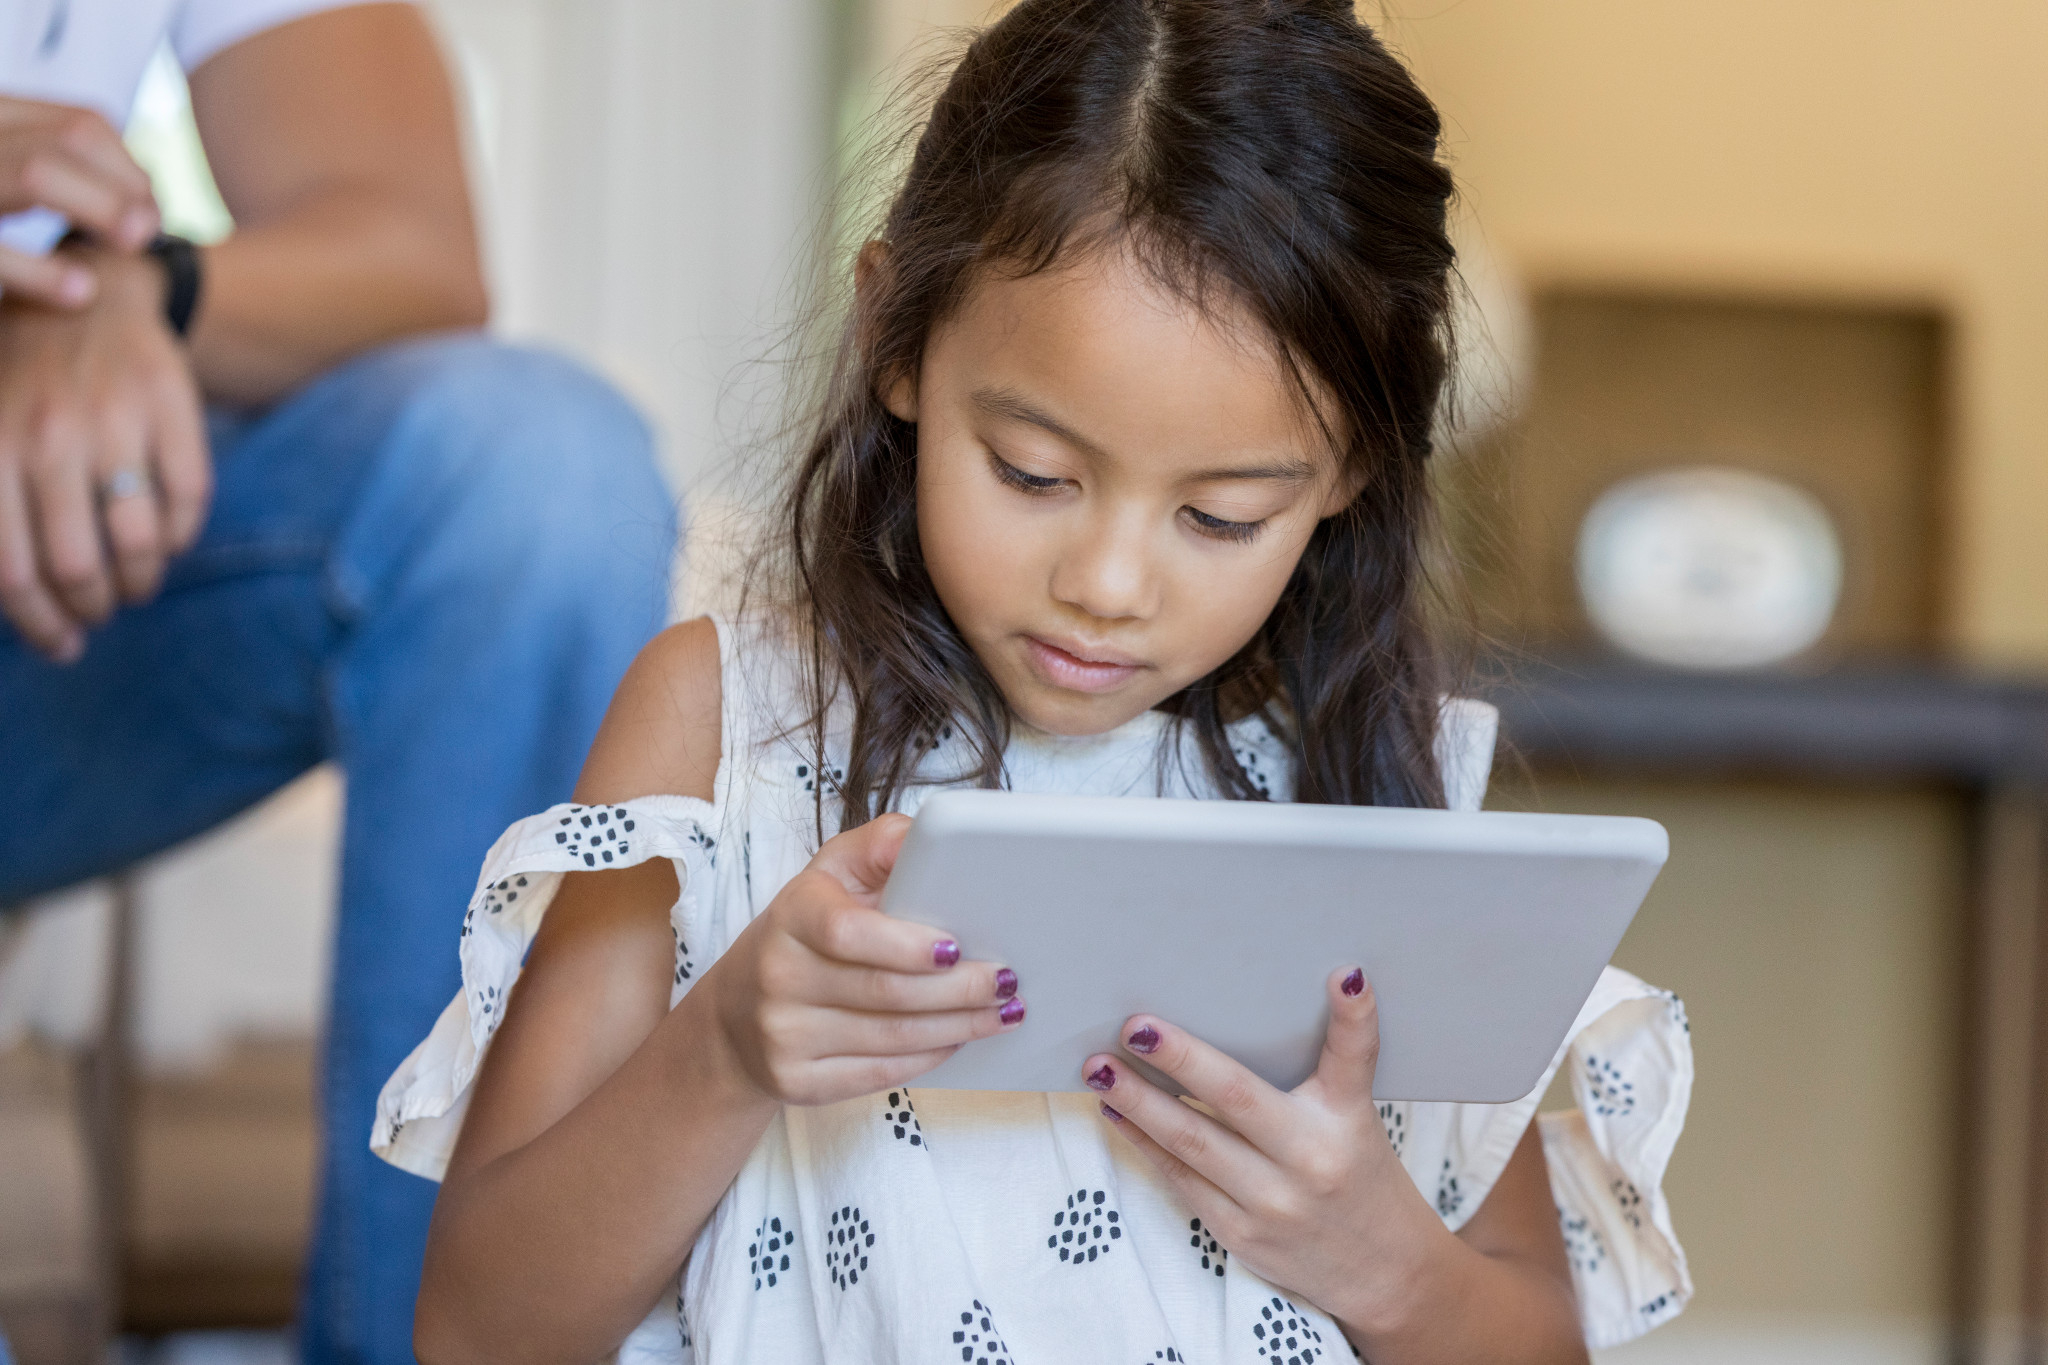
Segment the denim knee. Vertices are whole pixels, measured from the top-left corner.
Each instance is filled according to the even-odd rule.
[[[342,572],[367,586],[404,570],[392,557],[438,560],[438,570],[555,597],[630,583],[635,597],[649,584],[665,589],[677,533],[677,501],[657,469],[652,438],[638,412],[608,384],[571,360],[542,351],[467,335],[419,340],[378,352],[369,381],[397,399],[378,470],[341,547]]]

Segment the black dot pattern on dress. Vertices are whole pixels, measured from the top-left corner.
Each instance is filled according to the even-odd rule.
[[[962,1311],[951,1335],[952,1342],[959,1349],[962,1365],[1013,1365],[1009,1348],[994,1327],[992,1314],[980,1300],[973,1300],[972,1311]]]
[[[1633,1086],[1612,1062],[1589,1054],[1585,1059],[1587,1092],[1596,1114],[1606,1117],[1631,1115],[1636,1106]]]
[[[861,1276],[869,1270],[870,1254],[877,1241],[869,1223],[858,1206],[849,1205],[831,1214],[826,1235],[826,1267],[828,1277],[843,1291],[859,1283]]]
[[[567,813],[559,818],[554,841],[588,869],[624,862],[630,852],[630,842],[627,836],[636,828],[636,822],[625,807],[570,805]]]
[[[1450,1160],[1446,1157],[1440,1170],[1435,1202],[1437,1211],[1441,1217],[1447,1220],[1456,1215],[1462,1207],[1465,1197]]]
[[[1607,1251],[1602,1238],[1589,1219],[1559,1208],[1560,1225],[1568,1255],[1568,1259],[1574,1270],[1585,1275],[1596,1272],[1607,1259]]]
[[[907,1090],[893,1090],[887,1093],[883,1119],[884,1123],[891,1128],[894,1138],[914,1146],[924,1146],[925,1142],[914,1108]]]
[[[1669,990],[1661,992],[1667,1003],[1667,1008],[1672,1021],[1689,1035],[1689,1021],[1685,1007],[1681,998]]]
[[[1666,1293],[1658,1295],[1647,1303],[1640,1306],[1639,1313],[1647,1325],[1653,1325],[1677,1310],[1678,1302],[1673,1295]]]
[[[758,1226],[749,1247],[750,1269],[756,1291],[776,1287],[782,1278],[786,1277],[791,1267],[790,1249],[796,1244],[796,1233],[793,1224],[787,1226],[781,1217],[769,1217]]]
[[[1201,1269],[1211,1271],[1218,1277],[1225,1275],[1225,1263],[1228,1258],[1228,1251],[1222,1247],[1210,1230],[1204,1228],[1199,1217],[1190,1219],[1190,1246],[1198,1252]]]
[[[1047,1241],[1048,1248],[1056,1252],[1060,1262],[1076,1266],[1091,1263],[1106,1255],[1123,1235],[1120,1212],[1109,1205],[1107,1191],[1083,1188],[1066,1197],[1066,1207],[1056,1211],[1053,1217],[1053,1230]]]
[[[1261,1309],[1261,1319],[1252,1326],[1260,1359],[1284,1365],[1312,1365],[1324,1355],[1323,1338],[1300,1308],[1284,1298],[1273,1295]]]
[[[530,885],[528,877],[521,875],[502,879],[486,888],[481,908],[488,917],[495,917],[520,900],[522,893],[527,891]],[[472,905],[465,914],[460,936],[468,937],[472,931],[476,911],[479,907]]]
[[[1404,1150],[1407,1133],[1404,1110],[1397,1104],[1390,1102],[1383,1102],[1376,1107],[1387,1134],[1388,1139],[1398,1159]]]
[[[1253,789],[1262,800],[1273,800],[1272,784],[1264,758],[1257,749],[1246,745],[1233,745],[1233,754]]]
[[[817,782],[821,774],[829,791],[837,791],[845,779],[844,767],[828,763],[816,768],[810,763],[798,763],[794,769],[805,793],[815,793]]]
[[[686,943],[677,927],[672,924],[671,929],[675,947],[675,968],[673,984],[680,985],[691,979],[696,968]]]
[[[1642,1225],[1641,1216],[1642,1198],[1636,1186],[1624,1177],[1611,1182],[1610,1189],[1616,1200],[1622,1217],[1635,1229],[1640,1230]]]
[[[1155,1350],[1149,1361],[1154,1365],[1158,1362],[1167,1362],[1171,1365],[1178,1363],[1184,1363],[1186,1359],[1178,1354],[1176,1348],[1169,1347],[1159,1350]]]

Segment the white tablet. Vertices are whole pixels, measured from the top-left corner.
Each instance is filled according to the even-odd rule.
[[[1006,963],[1018,973],[1029,1014],[1020,1029],[969,1044],[915,1084],[931,1088],[1043,1091],[1082,1090],[1081,1063],[1094,1051],[1119,1052],[1118,1029],[1130,1014],[1148,1011],[1188,1029],[1285,1089],[1313,1072],[1327,1017],[1324,980],[1338,965],[1363,964],[1378,994],[1383,1044],[1374,1093],[1380,1099],[1506,1102],[1525,1096],[1539,1080],[1666,859],[1669,840],[1660,824],[1637,818],[973,792],[937,793],[923,805],[883,894],[885,912],[952,932],[967,956]]]

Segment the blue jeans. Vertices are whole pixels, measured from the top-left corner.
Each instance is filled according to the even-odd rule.
[[[218,492],[201,542],[172,565],[158,599],[116,615],[71,668],[48,665],[0,624],[0,905],[115,869],[216,825],[327,758],[342,764],[347,793],[331,1016],[324,1048],[322,1184],[301,1328],[307,1362],[412,1362],[411,1322],[435,1185],[382,1165],[367,1149],[376,1092],[456,992],[458,928],[485,850],[512,820],[567,798],[611,694],[637,650],[663,624],[676,531],[674,501],[655,471],[646,427],[609,387],[561,359],[462,334],[407,342],[352,360],[260,416],[212,420]]]

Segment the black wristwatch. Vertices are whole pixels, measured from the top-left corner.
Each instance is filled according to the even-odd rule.
[[[165,319],[172,331],[181,338],[187,335],[199,301],[202,280],[199,251],[191,241],[174,235],[160,234],[146,247],[147,253],[163,265],[167,276],[164,310]]]

